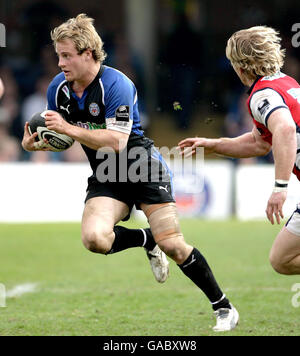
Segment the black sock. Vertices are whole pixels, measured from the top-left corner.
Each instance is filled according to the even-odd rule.
[[[221,308],[231,308],[228,300],[223,293],[219,287],[207,262],[200,252],[195,248],[194,248],[190,255],[184,263],[180,265],[178,265],[185,275],[188,277],[203,291],[210,301],[214,310]]]
[[[151,232],[150,228],[144,229],[128,229],[124,227],[120,226],[115,226],[114,228],[115,238],[110,251],[105,254],[112,254],[129,248],[136,247],[144,247],[149,250],[151,250],[155,247],[156,243]]]

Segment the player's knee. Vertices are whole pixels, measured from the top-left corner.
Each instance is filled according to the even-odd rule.
[[[276,272],[280,274],[286,275],[290,275],[292,274],[289,268],[287,267],[289,266],[283,265],[285,264],[271,262],[271,265]]]
[[[291,274],[287,264],[283,263],[282,260],[271,251],[269,258],[270,263],[272,267],[277,273],[287,275]]]
[[[90,230],[82,234],[82,240],[84,245],[89,251],[97,253],[104,254],[108,252],[111,248],[112,242],[111,244],[111,239],[109,238],[112,232],[107,230],[101,230],[97,231],[93,230]]]
[[[192,247],[187,244],[184,240],[184,239],[182,235],[176,235],[172,236],[169,236],[165,239],[158,242],[158,245],[163,252],[169,257],[174,260],[177,264],[181,264],[186,260],[190,253],[192,249]]]

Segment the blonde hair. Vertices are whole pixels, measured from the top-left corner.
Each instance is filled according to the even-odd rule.
[[[103,49],[103,44],[102,40],[98,34],[93,24],[95,20],[84,14],[79,14],[76,18],[72,18],[67,21],[54,29],[51,33],[51,38],[55,47],[57,42],[69,39],[73,41],[78,54],[82,54],[85,50],[90,49],[92,53],[94,60],[102,63],[106,57],[106,53]]]
[[[279,33],[271,27],[263,26],[257,26],[247,29],[241,30],[234,33],[228,40],[226,50],[226,56],[230,61],[233,66],[237,66],[245,71],[245,73],[249,78],[254,79],[259,75],[262,76],[266,76],[273,75],[280,70],[284,63],[285,50],[281,49]]]

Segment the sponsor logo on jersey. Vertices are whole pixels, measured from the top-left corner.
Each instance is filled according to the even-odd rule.
[[[63,110],[67,111],[68,114],[70,114],[70,113],[69,109],[70,105],[67,105],[67,107],[65,107],[61,105],[60,104],[60,109]]]
[[[75,126],[76,126],[90,130],[102,129],[106,129],[106,123],[101,124],[88,122],[82,123],[84,122],[79,122],[73,123],[75,122],[70,121],[71,124]]]
[[[166,191],[168,194],[168,186],[166,185],[164,186],[159,186],[159,189],[162,190]]]
[[[300,105],[300,88],[292,88],[288,90],[287,89],[287,93],[291,95],[293,98],[297,100]]]
[[[62,90],[69,100],[70,98],[70,94],[69,89],[66,85],[64,86],[63,86]]]
[[[100,109],[98,104],[94,102],[92,102],[89,106],[89,111],[92,116],[98,116],[100,112]]]
[[[129,122],[130,118],[129,111],[129,106],[125,105],[122,105],[117,108],[115,113],[116,121]]]
[[[258,110],[260,113],[262,117],[266,111],[267,111],[270,106],[270,102],[266,99],[264,99],[258,106]]]
[[[261,79],[261,81],[270,81],[285,77],[286,75],[283,73],[279,71],[280,72],[275,73],[274,75],[266,76]]]

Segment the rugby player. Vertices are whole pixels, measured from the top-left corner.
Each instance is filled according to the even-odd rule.
[[[188,138],[181,141],[178,145],[182,151],[188,150],[190,154],[194,153],[196,147],[204,147],[207,152],[237,158],[244,158],[261,156],[266,155],[272,148],[275,164],[275,179],[273,191],[267,203],[266,214],[269,221],[274,225],[275,219],[278,225],[284,216],[282,209],[287,196],[288,185],[292,171],[300,181],[300,87],[296,80],[280,71],[284,63],[285,50],[281,48],[281,39],[278,32],[272,28],[265,26],[257,26],[238,31],[229,38],[226,49],[226,54],[239,78],[244,85],[249,87],[247,105],[254,124],[252,131],[234,138],[220,138],[216,139],[200,138]],[[271,249],[269,258],[272,266],[278,273],[287,275],[300,274],[300,203],[285,225],[278,234]],[[254,186],[248,188],[255,190]],[[259,185],[259,176],[257,180]]]
[[[85,247],[92,252],[108,255],[133,247],[143,246],[146,250],[155,278],[161,283],[167,279],[169,271],[167,255],[175,261],[184,274],[194,282],[206,295],[212,305],[217,321],[214,331],[226,331],[234,328],[238,321],[238,313],[220,289],[206,260],[197,249],[186,243],[180,229],[173,191],[171,174],[162,157],[153,145],[153,141],[144,136],[139,119],[137,91],[130,79],[116,69],[103,65],[105,54],[102,41],[94,27],[93,20],[83,13],[74,18],[70,19],[52,31],[51,36],[62,72],[55,77],[50,84],[47,92],[48,102],[45,120],[48,129],[67,135],[80,142],[89,160],[93,174],[88,180],[87,194],[82,220],[82,240]],[[133,182],[129,179],[121,181],[119,173],[116,180],[103,182],[100,168],[104,158],[99,153],[100,148],[111,149],[116,157],[115,167],[119,167],[118,163],[125,149],[129,151],[134,148],[144,152],[142,168],[152,167],[146,175],[146,180]],[[151,228],[146,229],[130,229],[115,225],[122,220],[127,220],[134,205],[145,213]],[[28,130],[28,122],[24,129],[23,148],[29,151],[49,148],[46,142],[34,142],[36,134],[30,136]],[[126,157],[129,177],[129,170],[138,160]],[[150,178],[157,175],[157,181]]]

